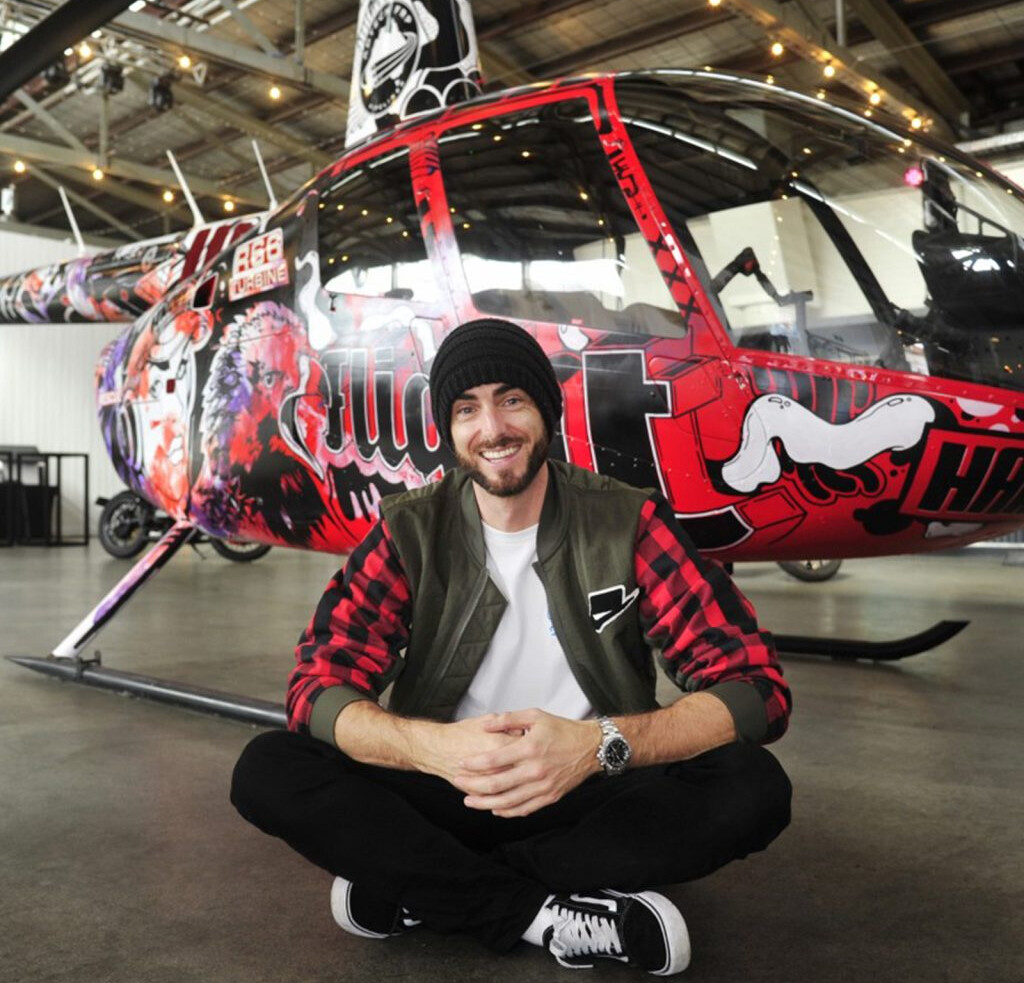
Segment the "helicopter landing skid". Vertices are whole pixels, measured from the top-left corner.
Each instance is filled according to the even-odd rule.
[[[143,556],[121,580],[52,652],[49,657],[6,656],[11,662],[64,680],[129,694],[267,726],[285,726],[284,709],[277,704],[146,676],[101,667],[99,652],[93,657],[83,656],[83,651],[124,605],[177,551],[194,537],[197,528],[180,520]]]
[[[93,659],[19,656],[6,656],[11,662],[42,673],[55,676],[65,681],[83,684],[259,725],[284,728],[286,724],[285,711],[280,705],[248,697],[133,673],[102,668],[98,652]]]
[[[779,655],[797,655],[821,657],[842,660],[895,661],[927,651],[951,639],[968,625],[969,621],[953,621],[941,620],[918,634],[885,641],[876,641],[773,634]]]

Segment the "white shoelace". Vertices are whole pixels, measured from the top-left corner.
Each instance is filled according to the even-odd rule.
[[[596,954],[626,960],[614,918],[607,916],[586,913],[559,908],[556,914],[552,937],[549,943],[549,949],[561,966],[568,968],[591,968],[592,964],[569,963],[565,959]]]

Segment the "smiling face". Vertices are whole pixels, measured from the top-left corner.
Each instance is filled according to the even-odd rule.
[[[461,394],[453,403],[451,417],[451,440],[459,465],[467,470],[480,488],[497,497],[508,497],[521,494],[533,483],[546,459],[550,441],[541,414],[531,397],[522,389],[498,383],[491,383],[475,387]]]

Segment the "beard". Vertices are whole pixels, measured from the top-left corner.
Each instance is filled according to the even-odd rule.
[[[510,497],[522,493],[532,482],[547,459],[551,439],[542,439],[534,444],[528,457],[525,468],[521,475],[508,475],[500,480],[491,480],[476,467],[472,459],[456,452],[457,463],[468,472],[472,480],[486,492],[499,497]],[[478,450],[495,450],[512,445],[517,442],[509,437],[493,443]]]

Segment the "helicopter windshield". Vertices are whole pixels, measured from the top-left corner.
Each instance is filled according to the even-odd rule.
[[[476,308],[483,313],[635,334],[681,337],[686,331],[678,309],[636,224],[606,156],[585,100],[573,99],[494,116],[483,122],[453,126],[439,137],[439,150],[448,201],[466,282]]]
[[[659,199],[703,279],[735,346],[884,368],[1024,390],[1024,205],[1020,191],[923,140],[906,138],[867,119],[755,83],[746,84],[684,71],[621,76],[615,85],[622,118]]]

